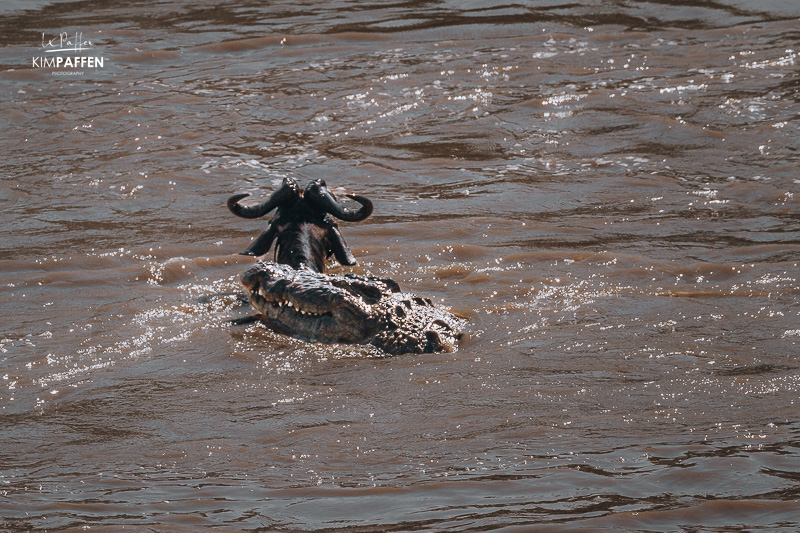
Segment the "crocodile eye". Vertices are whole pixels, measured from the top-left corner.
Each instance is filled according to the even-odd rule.
[[[406,313],[403,308],[399,305],[397,306],[396,306],[394,310],[396,315],[401,318],[405,317],[406,315]]]
[[[368,283],[352,277],[348,278],[343,279],[331,278],[330,281],[332,285],[345,290],[354,295],[362,299],[369,304],[373,304],[377,303],[381,300],[383,293],[380,287]]]
[[[372,304],[377,303],[382,298],[382,293],[379,288],[365,285],[354,287],[356,293],[360,293],[361,297],[366,301]]]

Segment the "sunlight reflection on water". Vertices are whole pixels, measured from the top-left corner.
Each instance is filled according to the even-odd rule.
[[[796,9],[793,3],[688,5],[677,3],[527,5],[451,3],[410,7],[335,2],[317,5],[230,3],[213,9],[172,1],[129,8],[57,2],[32,4],[24,17],[8,5],[3,57],[3,137],[0,282],[5,320],[0,337],[0,512],[3,529],[153,527],[210,529],[471,530],[556,525],[560,528],[795,530],[798,433],[798,249],[796,153]],[[238,255],[267,222],[236,219],[224,208],[227,195],[245,191],[262,198],[289,175],[304,182],[323,177],[336,194],[361,193],[375,201],[375,215],[361,223],[340,226],[360,265],[332,270],[388,277],[469,319],[468,337],[454,353],[387,357],[375,347],[309,344],[256,326],[232,327],[225,321],[250,313],[239,301],[239,275],[252,260]],[[27,67],[41,37],[77,24],[108,59],[103,70],[67,78]]]

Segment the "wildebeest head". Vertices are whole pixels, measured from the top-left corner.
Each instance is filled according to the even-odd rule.
[[[363,196],[347,195],[360,204],[360,209],[352,210],[341,204],[327,188],[324,180],[314,180],[303,191],[293,178],[285,178],[281,187],[262,203],[254,206],[242,206],[238,202],[250,194],[239,194],[231,196],[226,203],[230,211],[243,218],[258,218],[278,209],[266,229],[241,255],[260,256],[266,254],[276,239],[275,262],[288,265],[295,269],[305,268],[318,272],[324,272],[326,259],[332,255],[343,265],[355,265],[357,261],[347,246],[332,216],[342,220],[354,222],[363,220],[371,215],[373,208],[372,202]]]

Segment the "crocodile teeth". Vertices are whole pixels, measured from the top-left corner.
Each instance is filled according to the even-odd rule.
[[[322,313],[312,311],[299,308],[295,306],[292,302],[288,301],[277,301],[272,304],[279,308],[289,307],[293,308],[295,312],[304,315],[313,317],[317,317],[322,315]],[[263,290],[258,292],[264,297]]]

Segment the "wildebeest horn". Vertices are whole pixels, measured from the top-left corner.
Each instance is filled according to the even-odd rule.
[[[371,201],[365,197],[357,195],[349,194],[347,196],[362,205],[358,210],[354,211],[346,207],[337,201],[333,195],[327,188],[324,180],[318,179],[309,184],[306,189],[304,197],[310,202],[319,208],[342,220],[353,222],[362,221],[371,215],[373,210],[373,205]]]
[[[257,218],[265,215],[277,207],[284,205],[290,205],[300,199],[300,190],[296,180],[289,178],[285,178],[280,188],[271,194],[269,198],[260,204],[248,207],[239,205],[239,201],[249,195],[249,193],[237,194],[230,197],[227,202],[228,209],[236,215],[243,218]]]

